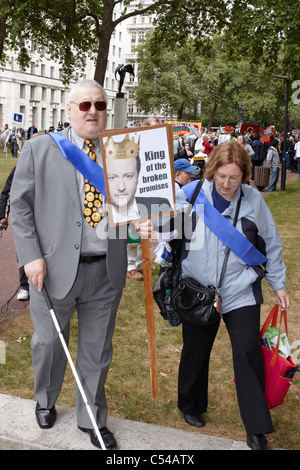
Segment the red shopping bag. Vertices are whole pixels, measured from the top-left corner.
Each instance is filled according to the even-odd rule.
[[[287,336],[287,318],[286,311],[281,309],[278,340],[275,349],[266,347],[261,344],[261,349],[263,358],[265,374],[265,395],[269,409],[277,407],[283,403],[293,379],[293,373],[297,368],[297,366],[289,356],[286,360],[283,356],[278,354],[279,345],[279,341],[282,319],[284,319],[285,329]],[[278,315],[278,305],[275,305],[272,309],[263,326],[260,332],[260,341],[271,323],[271,327],[276,327]]]

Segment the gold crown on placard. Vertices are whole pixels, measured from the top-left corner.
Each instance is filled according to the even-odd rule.
[[[136,143],[134,137],[130,138],[127,133],[125,137],[122,142],[115,142],[112,137],[108,138],[104,145],[105,150],[106,158],[113,159],[119,159],[134,158],[139,156],[140,138]]]

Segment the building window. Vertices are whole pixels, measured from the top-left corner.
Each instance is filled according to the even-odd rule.
[[[46,101],[47,97],[47,90],[44,86],[42,89],[42,101]]]
[[[20,114],[24,114],[23,115],[25,119],[25,106],[20,106]]]
[[[38,109],[37,107],[33,107],[32,110],[32,124],[33,124],[37,125]]]
[[[51,97],[50,101],[53,102],[55,101],[55,90],[51,89]]]
[[[51,66],[50,71],[50,78],[54,78],[55,70],[54,66]]]
[[[41,113],[41,127],[44,131],[46,128],[46,108],[42,108]]]
[[[57,121],[57,110],[55,109],[53,109],[52,118],[52,124],[55,128],[56,127]]]
[[[45,68],[46,68],[45,64],[41,64],[41,76],[45,76]]]
[[[25,98],[25,86],[24,84],[20,84],[20,98],[23,99]]]
[[[36,66],[34,62],[31,62],[30,68],[30,72],[32,75],[35,74],[35,68]]]
[[[31,100],[35,100],[36,88],[35,86],[30,86],[30,98]]]

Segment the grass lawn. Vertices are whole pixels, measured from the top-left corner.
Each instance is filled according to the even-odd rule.
[[[114,340],[114,353],[106,386],[106,390],[110,415],[118,417],[161,425],[190,431],[191,427],[185,423],[177,407],[177,378],[181,347],[181,327],[172,327],[164,321],[155,306],[155,318],[159,397],[152,400],[151,395],[143,282],[128,280],[118,312]],[[239,440],[245,440],[245,433],[240,417],[236,399],[231,356],[231,347],[225,327],[221,324],[212,353],[210,373],[208,412],[205,417],[206,426],[198,430],[194,427],[192,431],[201,433]],[[291,298],[291,306],[288,313],[289,339],[293,346],[294,359],[300,364],[300,325],[298,308],[300,304],[299,277],[300,205],[300,182],[297,178],[287,184],[285,192],[270,193],[265,195],[266,201],[273,214],[282,240],[284,258],[287,266],[288,288]],[[0,366],[0,393],[33,399],[33,375],[31,363],[30,341],[33,330],[28,313],[0,327],[0,339],[6,343],[6,363]],[[268,439],[271,446],[294,450],[300,450],[299,417],[299,382],[300,374],[296,374],[285,403],[281,406],[271,411],[275,432]],[[75,407],[74,378],[68,365],[62,392],[57,405]],[[2,188],[10,171],[17,161],[0,153],[0,187]],[[264,291],[265,303],[262,308],[262,323],[274,304],[275,296],[265,282]],[[75,314],[72,321],[70,349],[72,356],[76,358],[77,318]],[[152,275],[154,281],[158,272],[158,266],[152,263]]]

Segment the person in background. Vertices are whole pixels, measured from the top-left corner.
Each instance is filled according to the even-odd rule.
[[[204,148],[204,152],[208,157],[209,155],[213,149],[213,145],[211,143],[208,135],[203,135],[203,143],[202,143]]]
[[[6,154],[6,144],[7,138],[10,132],[10,130],[8,124],[5,124],[4,128],[1,131],[0,139],[0,143],[3,148],[3,149]]]
[[[12,131],[8,134],[6,143],[9,143],[11,151],[11,153],[13,158],[17,158],[18,156],[19,141],[21,137],[21,136],[18,130],[17,129],[15,125],[12,129]]]
[[[8,227],[9,223],[8,221],[10,209],[9,197],[12,183],[16,167],[14,167],[11,172],[7,179],[4,187],[0,197],[0,222],[1,224],[0,239],[3,235],[4,231],[6,231]],[[24,265],[19,268],[19,274],[20,290],[17,296],[17,300],[21,301],[25,301],[29,299],[29,288],[28,279],[24,271]]]
[[[192,165],[184,158],[183,159],[179,159],[174,162],[175,178],[175,192],[180,189],[180,188],[186,184],[190,183],[192,180],[192,175],[197,169],[198,168]]]
[[[300,139],[295,145],[295,152],[294,159],[296,160],[297,164],[297,170],[300,180]]]
[[[268,188],[268,192],[271,192],[276,191],[277,184],[279,179],[280,169],[280,158],[278,148],[278,142],[275,138],[271,141],[271,145],[268,150],[267,157],[267,162],[268,164],[271,168],[271,174],[269,183]]]
[[[38,133],[38,129],[36,128],[34,124],[32,124],[31,127],[28,128],[27,133],[27,140],[29,140],[33,134]]]
[[[258,134],[254,133],[253,136],[253,140],[251,145],[254,152],[254,153],[251,157],[250,155],[252,165],[252,169],[251,180],[254,181],[255,171],[255,167],[261,165],[263,161],[263,143],[262,143]]]

